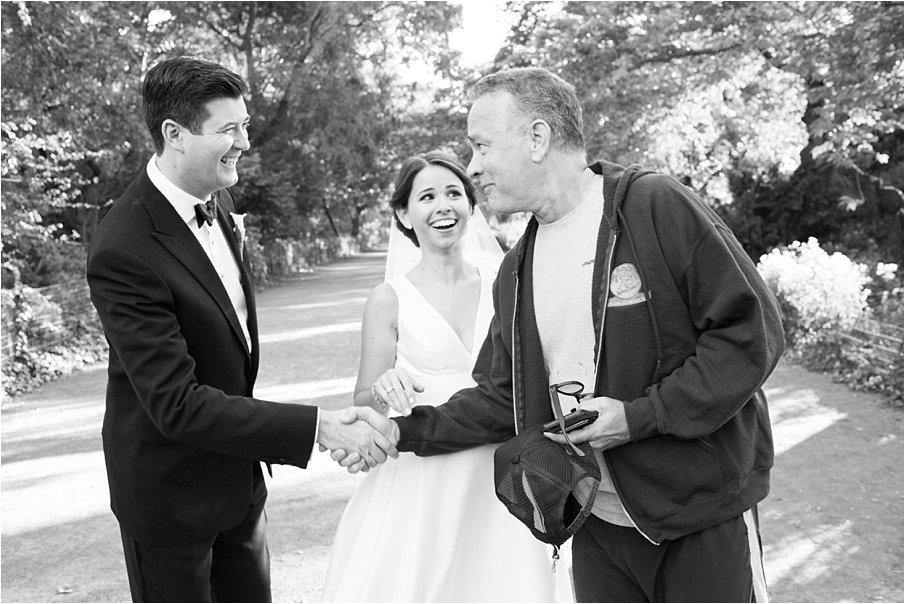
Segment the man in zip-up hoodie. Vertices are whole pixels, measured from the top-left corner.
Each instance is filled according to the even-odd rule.
[[[547,386],[576,379],[595,395],[581,404],[600,413],[596,422],[569,434],[573,442],[590,442],[598,457],[602,478],[591,516],[574,537],[572,549],[576,598],[580,601],[759,601],[766,597],[756,520],[756,504],[767,495],[774,454],[767,405],[761,387],[780,357],[783,341],[779,308],[752,263],[726,225],[690,191],[672,178],[631,166],[625,168],[605,161],[587,165],[580,107],[573,87],[544,69],[528,68],[496,72],[476,82],[468,123],[468,140],[473,152],[468,172],[481,184],[495,212],[530,211],[533,215],[522,238],[504,259],[494,289],[495,315],[473,372],[477,386],[460,391],[440,407],[418,406],[397,420],[400,450],[430,456],[508,439],[517,431],[553,419]],[[575,498],[583,504],[591,494],[576,490]]]

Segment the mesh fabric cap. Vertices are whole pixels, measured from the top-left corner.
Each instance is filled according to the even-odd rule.
[[[575,534],[591,512],[600,481],[600,469],[589,443],[577,445],[586,455],[580,457],[568,446],[560,445],[544,437],[540,427],[523,432],[499,447],[494,454],[494,478],[497,496],[512,514],[527,526],[538,540],[558,546]],[[567,503],[575,486],[586,481],[590,486],[590,497],[576,514]]]

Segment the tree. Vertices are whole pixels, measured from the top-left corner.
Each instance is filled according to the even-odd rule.
[[[47,3],[3,2],[2,7],[3,121],[3,236],[4,268],[15,268],[31,285],[43,285],[63,278],[85,262],[79,250],[71,247],[96,224],[99,209],[121,190],[143,160],[136,150],[143,147],[147,138],[136,119],[138,113],[136,92],[144,48],[155,44],[154,35],[144,25],[148,8],[142,3]]]
[[[250,88],[248,103],[253,121],[252,152],[243,156],[239,195],[263,239],[357,238],[362,216],[384,198],[397,152],[390,139],[398,124],[411,122],[400,72],[406,61],[424,60],[434,69],[449,75],[455,64],[447,51],[446,35],[458,22],[459,9],[446,3],[356,2],[183,2],[49,3],[3,2],[2,6],[3,118],[4,163],[3,230],[4,266],[15,267],[30,280],[55,280],[84,262],[77,242],[87,242],[99,217],[154,151],[140,118],[140,83],[147,70],[163,58],[187,54],[221,62],[247,77]],[[47,247],[65,251],[67,270],[49,271]]]
[[[233,65],[249,79],[249,108],[253,117],[252,153],[267,172],[244,173],[239,190],[265,231],[282,237],[309,230],[311,218],[319,215],[325,220],[315,221],[337,236],[358,237],[362,213],[377,204],[389,183],[389,166],[393,156],[388,137],[406,111],[397,101],[400,94],[399,68],[414,55],[428,58],[437,69],[447,69],[446,36],[458,20],[458,10],[444,3],[348,2],[222,2],[166,6],[174,18],[167,24],[174,37],[183,40],[186,52],[204,52],[213,59]]]
[[[585,131],[590,154],[621,162],[640,161],[679,177],[716,205],[738,202],[739,183],[789,178],[796,169],[807,182],[830,166],[845,166],[845,161],[813,162],[827,152],[843,160],[852,160],[863,145],[890,149],[877,158],[901,158],[902,104],[902,3],[877,2],[835,2],[629,3],[569,2],[559,13],[550,13],[544,3],[513,4],[517,19],[507,47],[497,57],[497,66],[542,65],[575,84],[585,111]],[[830,222],[839,218],[836,209],[841,200],[826,193],[813,203],[817,221]],[[878,206],[864,210],[882,217],[877,227],[902,221]],[[875,198],[862,197],[859,203],[876,204]],[[901,164],[888,167],[891,173],[901,173]],[[874,240],[891,238],[877,233]],[[842,204],[853,211],[858,204]]]

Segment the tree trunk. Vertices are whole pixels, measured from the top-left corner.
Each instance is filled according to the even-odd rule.
[[[823,80],[814,76],[810,76],[805,79],[806,87],[805,95],[807,102],[801,121],[805,124],[808,135],[808,142],[800,152],[800,169],[809,169],[814,159],[812,154],[814,149],[825,142],[827,132],[816,129],[818,123],[826,120],[823,115],[823,108],[826,103],[826,97],[827,91]]]
[[[336,237],[339,239],[341,235],[337,227],[333,218],[327,201],[324,199],[322,204],[325,214]]]

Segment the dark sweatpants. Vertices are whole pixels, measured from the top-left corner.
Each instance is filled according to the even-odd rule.
[[[742,516],[687,536],[655,545],[649,541],[634,528],[610,524],[592,515],[573,538],[572,559],[576,599],[582,602],[754,602],[753,575],[747,525]],[[759,550],[756,563],[761,564]]]

